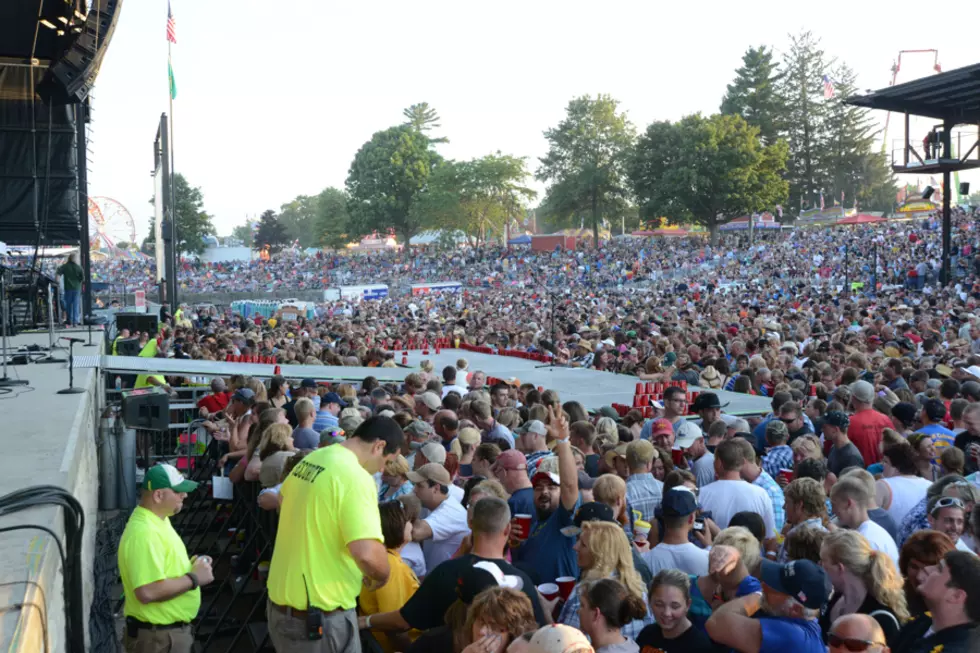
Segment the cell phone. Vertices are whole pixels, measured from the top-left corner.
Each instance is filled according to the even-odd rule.
[[[886,392],[883,390],[879,391],[878,390],[877,396],[881,397],[885,397],[886,396]]]
[[[693,525],[693,529],[697,531],[702,531],[705,526],[703,517],[697,517]]]

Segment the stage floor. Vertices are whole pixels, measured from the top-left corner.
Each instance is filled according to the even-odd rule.
[[[91,603],[95,528],[97,516],[98,473],[94,435],[98,423],[99,387],[97,369],[75,369],[75,386],[86,389],[85,393],[60,395],[56,392],[69,386],[68,362],[55,363],[8,366],[8,378],[28,380],[29,385],[0,390],[0,432],[6,445],[0,460],[0,497],[31,486],[54,485],[68,489],[84,507],[86,520],[82,557],[86,626]],[[25,605],[21,610],[6,609],[0,617],[0,648],[12,651],[65,650],[63,576],[58,549],[47,533],[37,530],[21,530],[0,534],[0,606]],[[63,517],[61,509],[44,507],[21,512],[0,520],[0,528],[23,524],[35,524],[47,527],[64,537]],[[17,349],[31,345],[49,346],[48,334],[20,334],[9,340],[15,356]],[[101,332],[92,331],[95,346],[75,345],[75,354],[98,354],[101,350]],[[41,617],[47,620],[48,646],[42,644]],[[56,335],[87,339],[85,332],[61,331]],[[55,352],[56,357],[68,361],[67,342],[55,341],[66,348]]]
[[[435,375],[441,378],[444,367],[456,364],[458,359],[466,358],[469,371],[483,371],[489,376],[502,379],[517,378],[522,383],[527,383],[558,391],[561,401],[578,401],[588,409],[596,409],[616,403],[631,405],[638,379],[633,376],[616,374],[590,369],[562,367],[541,367],[541,363],[518,358],[478,353],[455,349],[443,349],[437,356],[432,349],[427,357],[419,351],[409,351],[408,364],[417,370],[422,360],[428,359],[433,363]],[[767,414],[771,409],[769,399],[736,393],[716,391],[722,404],[729,404],[723,412],[734,415]],[[692,387],[691,391],[700,391],[698,387]],[[399,351],[397,358],[400,363],[401,355]]]

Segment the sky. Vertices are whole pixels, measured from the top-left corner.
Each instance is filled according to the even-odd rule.
[[[403,108],[425,100],[442,116],[440,134],[451,140],[438,148],[445,158],[468,159],[498,151],[527,158],[532,173],[548,148],[542,131],[561,122],[568,100],[584,94],[612,94],[640,132],[654,120],[675,120],[692,112],[715,113],[746,48],[767,44],[780,53],[787,48],[789,34],[809,30],[819,37],[827,55],[847,62],[857,73],[859,90],[887,86],[899,50],[938,48],[943,71],[979,62],[975,40],[926,18],[927,5],[906,0],[883,2],[829,0],[821,3],[751,0],[740,3],[705,0],[701,2],[502,0],[492,2],[431,0],[411,3],[375,0],[342,3],[319,0],[171,0],[178,36],[172,52],[178,95],[173,104],[175,169],[203,191],[205,207],[222,237],[246,220],[303,194],[312,195],[331,185],[342,189],[353,155],[374,133],[401,122]],[[140,242],[146,234],[152,213],[152,146],[161,113],[168,112],[166,0],[131,0],[124,5],[93,93],[93,121],[90,132],[89,194],[117,199],[132,213]],[[931,74],[931,55],[905,55],[898,83]],[[975,13],[974,0],[945,0],[942,13],[954,20]],[[900,121],[893,118],[888,141],[901,139]],[[980,174],[961,178],[980,186]]]

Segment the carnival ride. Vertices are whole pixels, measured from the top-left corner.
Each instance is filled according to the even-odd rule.
[[[129,211],[118,201],[108,197],[97,196],[88,198],[90,248],[94,250],[104,250],[110,252],[118,250],[120,243],[135,244],[137,236],[133,218]]]

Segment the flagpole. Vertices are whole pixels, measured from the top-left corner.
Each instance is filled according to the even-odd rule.
[[[171,231],[173,266],[173,273],[176,277],[179,263],[177,232],[177,205],[174,160],[174,146],[173,111],[174,87],[171,50],[172,44],[168,38],[168,69],[169,127],[170,167]],[[171,310],[174,314],[177,309],[177,292],[178,284],[176,278],[172,282],[173,294],[171,301],[172,306]]]

